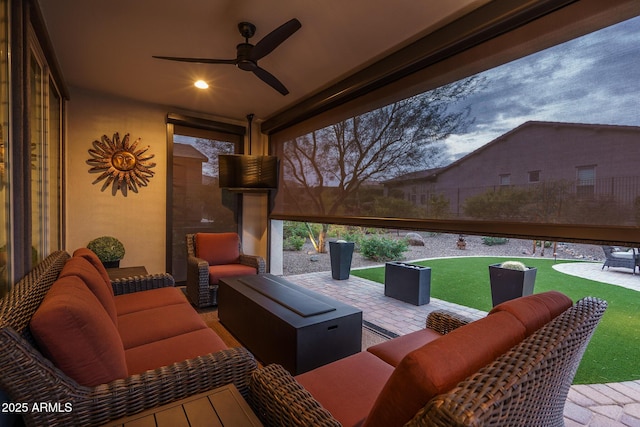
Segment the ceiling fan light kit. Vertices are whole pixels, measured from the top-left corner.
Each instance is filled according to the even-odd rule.
[[[222,59],[200,58],[157,56],[153,56],[154,58],[173,61],[202,63],[209,64],[229,64],[236,65],[240,70],[252,72],[263,81],[283,95],[287,95],[290,91],[276,77],[258,65],[258,61],[270,53],[298,30],[301,28],[301,23],[295,18],[288,21],[265,36],[255,45],[249,43],[249,39],[255,35],[256,29],[255,25],[249,22],[240,22],[238,25],[239,32],[246,41],[236,46],[237,54],[235,59]]]

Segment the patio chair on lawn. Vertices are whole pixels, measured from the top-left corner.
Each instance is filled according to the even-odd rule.
[[[626,250],[621,250],[620,248],[612,246],[602,246],[606,259],[602,267],[603,270],[606,265],[607,268],[612,267],[620,267],[632,269],[634,275],[638,263],[638,255],[635,249],[633,248]]]

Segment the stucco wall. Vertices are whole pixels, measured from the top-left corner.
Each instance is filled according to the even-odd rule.
[[[125,99],[109,97],[99,93],[72,88],[67,115],[67,138],[65,162],[66,174],[66,250],[71,253],[78,247],[85,246],[91,239],[103,235],[111,235],[121,240],[126,248],[126,254],[121,263],[122,267],[144,265],[149,272],[166,272],[165,259],[166,237],[166,180],[167,174],[166,121],[167,107],[140,103]],[[87,163],[92,142],[105,134],[111,138],[116,131],[122,137],[129,132],[132,139],[141,138],[141,146],[150,146],[149,152],[155,155],[153,160],[157,165],[152,169],[155,173],[148,186],[140,188],[138,193],[128,192],[126,197],[119,193],[113,196],[110,189],[101,192],[102,183],[92,184],[97,175],[87,173],[90,167]],[[243,212],[243,244],[246,252],[266,256],[266,196],[263,200],[258,196],[245,201]]]
[[[165,212],[166,190],[166,109],[75,89],[68,104],[67,123],[66,168],[66,249],[70,252],[88,243],[91,239],[103,235],[111,235],[121,240],[127,250],[121,266],[145,266],[149,272],[165,272]],[[92,142],[105,134],[111,138],[116,131],[122,137],[128,132],[133,140],[141,138],[141,146],[150,146],[149,152],[155,155],[154,159],[156,166],[152,169],[155,173],[147,187],[140,188],[138,193],[128,192],[126,197],[121,194],[112,195],[110,188],[101,192],[102,183],[92,184],[97,175],[87,173],[90,167],[87,163]]]

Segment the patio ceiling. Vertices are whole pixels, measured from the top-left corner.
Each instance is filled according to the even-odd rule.
[[[166,0],[38,0],[58,60],[72,97],[74,88],[88,89],[109,95],[242,120],[248,113],[255,113],[257,120],[266,119],[379,59],[484,4],[489,0],[406,0],[379,2],[364,0],[271,0],[186,0],[182,1]],[[231,65],[212,65],[154,60],[152,55],[216,58],[236,58],[236,44],[244,42],[236,26],[241,21],[251,21],[258,29],[250,41],[254,44],[271,31],[294,17],[302,23],[302,28],[260,61],[259,65],[277,77],[291,92],[284,97],[249,72],[244,72]],[[197,79],[208,81],[211,86],[207,91],[197,90],[192,83]]]

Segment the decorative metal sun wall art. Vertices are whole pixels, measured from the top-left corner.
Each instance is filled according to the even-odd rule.
[[[130,144],[130,136],[128,132],[121,141],[119,133],[115,132],[112,140],[104,134],[100,140],[93,141],[93,148],[88,150],[91,157],[87,162],[91,167],[88,173],[101,173],[91,184],[96,184],[105,180],[100,191],[105,191],[111,184],[113,196],[120,190],[126,197],[128,190],[138,193],[138,187],[145,187],[156,172],[150,170],[157,165],[149,162],[155,155],[146,153],[150,147],[138,148],[140,137]]]

